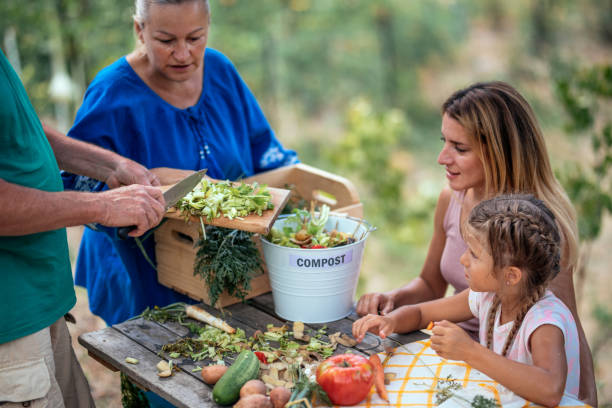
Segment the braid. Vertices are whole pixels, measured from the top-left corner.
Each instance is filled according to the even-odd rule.
[[[489,311],[487,322],[487,348],[493,349],[492,344],[494,325],[495,316],[498,308],[501,302],[500,298],[496,295]]]
[[[526,315],[532,306],[538,302],[543,296],[545,292],[545,286],[539,286],[532,295],[524,305],[521,310],[517,315],[514,321],[514,324],[507,338],[503,349],[502,356],[506,356],[523,321]]]

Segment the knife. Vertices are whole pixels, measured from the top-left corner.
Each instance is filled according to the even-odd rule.
[[[165,211],[174,206],[179,200],[192,191],[195,186],[200,182],[207,171],[207,169],[202,169],[188,176],[180,181],[163,193],[163,195],[165,202]],[[120,239],[124,239],[128,238],[128,233],[135,229],[135,225],[132,226],[120,227],[117,232]]]

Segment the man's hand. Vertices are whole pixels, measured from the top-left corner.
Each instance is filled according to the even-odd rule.
[[[165,202],[161,190],[155,187],[134,184],[126,187],[122,187],[96,194],[102,209],[101,218],[95,221],[105,226],[114,227],[129,226],[136,225],[136,229],[130,232],[129,236],[133,237],[140,236],[150,229],[158,225],[165,214],[165,210],[164,206]]]
[[[362,296],[358,301],[356,308],[356,313],[361,316],[369,314],[378,314],[385,315],[393,310],[395,306],[393,299],[391,296],[385,293],[369,293]]]
[[[432,330],[431,343],[431,348],[442,358],[454,360],[465,360],[469,352],[476,343],[462,328],[455,324],[445,320],[436,322]]]
[[[146,186],[161,186],[159,178],[145,167],[134,161],[127,159],[123,159],[118,162],[116,167],[109,175],[105,181],[111,190],[112,189],[133,184],[140,184]]]

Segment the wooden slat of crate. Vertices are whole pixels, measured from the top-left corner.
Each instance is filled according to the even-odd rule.
[[[203,303],[210,304],[210,299],[208,295],[208,286],[200,277],[193,274],[195,257],[197,250],[193,245],[199,240],[200,224],[188,223],[175,219],[169,219],[155,231],[157,268],[158,282]],[[251,288],[246,297],[247,299],[271,291],[270,287],[267,269],[264,264],[264,273],[258,276],[253,277],[250,283]],[[224,293],[219,297],[216,307],[224,307],[239,302],[241,300]],[[259,240],[256,234],[256,244],[261,251]]]
[[[277,188],[287,188],[288,185],[293,187],[296,193],[306,201],[315,200],[329,205],[333,212],[342,213],[359,218],[363,218],[363,207],[356,189],[348,179],[334,174],[299,162],[299,164],[280,168],[252,176],[243,180],[246,184],[256,181],[261,184],[265,184]],[[335,200],[330,203],[324,193],[333,195]]]

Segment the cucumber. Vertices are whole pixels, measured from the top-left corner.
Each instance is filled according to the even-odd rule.
[[[240,390],[245,383],[250,380],[255,379],[259,376],[260,362],[256,355],[251,350],[243,350],[232,365],[228,369],[214,386],[213,391],[213,400],[220,405],[231,405],[239,399]]]

